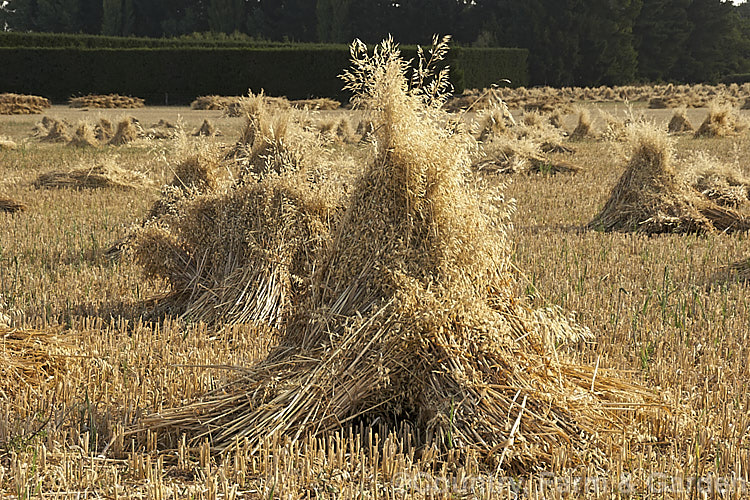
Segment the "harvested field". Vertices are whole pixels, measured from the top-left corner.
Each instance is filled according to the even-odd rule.
[[[0,385],[0,496],[94,496],[128,498],[466,497],[617,498],[627,486],[631,498],[689,498],[692,478],[732,481],[738,491],[750,484],[746,439],[748,373],[741,361],[750,355],[746,235],[731,216],[745,213],[750,140],[745,129],[728,136],[664,135],[674,110],[648,109],[646,99],[635,104],[636,127],[651,121],[672,150],[640,148],[631,137],[630,112],[624,105],[584,104],[598,138],[570,143],[565,134],[576,127],[578,115],[513,111],[498,128],[470,111],[459,124],[402,96],[388,104],[325,112],[246,106],[240,119],[184,108],[142,108],[131,112],[142,125],[164,120],[192,132],[208,118],[225,135],[199,139],[183,133],[174,141],[138,141],[116,151],[121,169],[142,172],[151,187],[132,189],[39,189],[32,184],[40,175],[68,165],[103,164],[113,148],[69,148],[63,143],[26,140],[37,116],[0,117],[0,131],[20,147],[0,152],[0,193],[29,205],[24,214],[0,216],[0,320],[6,340],[0,359],[7,372]],[[700,232],[598,231],[584,227],[607,207],[624,173],[639,187],[638,204],[649,198],[677,207]],[[497,141],[581,167],[576,175],[479,175],[470,167]],[[76,125],[82,112],[54,105],[48,116]],[[119,122],[123,115],[103,109],[86,123]],[[678,491],[655,494],[648,485],[666,476]],[[690,123],[702,124],[709,110],[685,108]],[[355,131],[353,141],[334,139],[343,120]],[[116,262],[106,259],[105,250],[117,240],[124,250]],[[560,488],[594,479],[600,492]],[[660,171],[675,182],[651,183]],[[606,133],[616,121],[626,132]],[[493,493],[476,493],[494,480]]]
[[[321,273],[301,273],[309,297],[282,291],[250,277],[253,290],[270,290],[260,301],[253,296],[248,311],[287,310],[278,298],[289,295],[302,322],[285,320],[277,325],[284,332],[281,346],[231,386],[215,391],[195,404],[162,411],[146,418],[141,429],[187,435],[194,445],[210,434],[214,447],[228,450],[238,438],[257,449],[265,439],[286,437],[295,443],[301,434],[319,435],[336,430],[342,421],[356,415],[366,420],[384,418],[405,422],[430,439],[442,454],[459,445],[459,456],[476,456],[496,467],[518,470],[552,460],[546,451],[562,442],[590,449],[595,460],[605,460],[578,433],[590,435],[613,424],[631,426],[606,409],[603,399],[631,404],[658,404],[656,394],[613,376],[601,376],[600,398],[582,390],[581,384],[590,368],[553,360],[551,342],[574,342],[590,335],[551,309],[535,315],[514,298],[505,230],[481,209],[481,195],[464,181],[470,161],[462,136],[453,136],[430,115],[418,92],[406,93],[406,76],[398,51],[387,41],[380,48],[383,59],[368,56],[362,46],[346,79],[357,104],[373,110],[381,148],[356,182],[343,218],[333,221],[330,247],[298,258],[309,270],[319,266]],[[236,195],[262,207],[248,191],[304,173],[292,168],[244,187]],[[187,246],[174,239],[175,223],[167,223],[171,235],[160,238],[167,251],[154,247],[149,234],[146,255],[176,254]],[[501,424],[514,406],[514,396],[533,387],[535,393],[524,395],[519,414],[528,411],[525,421],[509,430]],[[301,225],[284,214],[271,213],[265,224],[286,219],[287,234],[279,239],[296,252],[294,229]],[[304,222],[310,211],[299,207],[299,199],[314,207],[326,206],[314,198],[315,191],[286,196]],[[268,266],[261,257],[243,259],[257,272]],[[506,443],[517,433],[526,435],[526,443],[510,449]],[[297,267],[279,260],[277,249],[270,264],[294,271]],[[523,373],[506,369],[522,358],[529,368]],[[171,262],[173,271],[196,259],[186,256]],[[312,232],[298,241],[325,238],[325,233]],[[190,220],[221,220],[225,217],[186,216]],[[231,287],[239,292],[248,281],[246,276]],[[464,401],[460,409],[452,408],[455,400]],[[323,212],[319,225],[332,216]],[[243,220],[259,220],[258,216],[242,216]],[[566,395],[577,403],[562,403]]]
[[[86,96],[74,97],[69,98],[69,106],[73,108],[94,108],[127,109],[140,108],[144,106],[144,100],[138,97],[122,96],[118,94],[98,95],[91,94]]]

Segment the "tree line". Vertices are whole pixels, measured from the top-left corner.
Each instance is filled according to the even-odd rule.
[[[532,83],[554,85],[610,85],[644,81],[669,81],[686,82],[713,81],[729,74],[750,72],[750,4],[737,5],[722,0],[84,0],[0,0],[0,26],[7,30],[157,37],[202,36],[228,36],[258,40],[335,43],[348,43],[355,37],[374,43],[390,34],[401,43],[427,44],[435,33],[452,34],[456,43],[469,46],[523,47],[530,50],[529,67]]]

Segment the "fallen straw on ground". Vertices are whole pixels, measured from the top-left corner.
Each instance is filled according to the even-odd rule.
[[[126,189],[127,190],[148,188],[152,186],[151,182],[144,174],[131,170],[125,169],[117,165],[114,157],[109,157],[89,166],[85,166],[66,171],[53,171],[42,174],[34,181],[34,186],[38,188],[66,188],[81,189],[104,188]]]

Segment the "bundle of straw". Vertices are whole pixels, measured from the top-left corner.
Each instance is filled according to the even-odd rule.
[[[687,117],[685,108],[678,108],[674,113],[668,124],[668,132],[672,134],[687,133],[694,131],[694,127],[690,122]]]
[[[608,231],[634,231],[648,233],[661,233],[665,232],[682,233],[746,230],[750,229],[750,219],[742,213],[719,205],[707,198],[690,186],[675,168],[672,142],[665,132],[652,125],[644,123],[634,123],[629,129],[632,152],[627,168],[612,191],[609,199],[603,208],[588,225],[592,229]]]
[[[45,116],[34,128],[34,132],[41,142],[59,142],[66,143],[70,142],[71,138],[68,131],[68,125],[66,122]]]
[[[338,223],[312,278],[310,294],[300,306],[301,318],[289,324],[280,347],[238,381],[205,396],[201,402],[146,417],[142,428],[167,428],[190,433],[195,444],[209,437],[215,450],[225,450],[244,437],[257,448],[266,439],[285,434],[293,440],[304,434],[330,431],[356,419],[408,419],[442,448],[475,449],[497,466],[515,469],[550,460],[555,447],[565,442],[588,448],[587,439],[598,432],[620,430],[628,423],[623,413],[608,411],[604,399],[636,401],[652,397],[647,391],[608,377],[591,377],[595,370],[565,362],[553,351],[554,337],[572,334],[543,315],[536,316],[514,296],[509,244],[492,206],[467,184],[471,140],[447,128],[440,110],[446,74],[441,71],[431,85],[425,71],[407,79],[407,65],[390,39],[369,56],[361,42],[352,45],[353,69],[346,73],[347,87],[355,92],[355,104],[367,106],[375,115],[378,153],[357,182],[344,218]],[[437,59],[444,54],[446,39],[432,49]]]
[[[178,166],[172,184],[164,187],[162,198],[154,205],[145,224],[133,234],[129,245],[148,275],[162,277],[169,281],[171,292],[162,300],[160,309],[212,324],[227,324],[256,321],[279,327],[285,322],[299,294],[307,289],[314,256],[327,238],[329,220],[336,208],[328,199],[312,190],[305,172],[289,170],[285,175],[266,176],[259,182],[220,188],[214,174],[220,167],[217,158],[203,154],[189,158]]]
[[[84,122],[79,124],[75,132],[68,145],[79,147],[93,147],[98,146],[98,141],[94,130],[89,124]]]
[[[0,151],[7,150],[13,150],[17,148],[17,144],[9,138],[1,136],[0,137]]]
[[[41,113],[46,109],[52,106],[48,99],[42,97],[29,95],[22,95],[10,93],[2,93],[0,96],[0,114],[37,114]]]
[[[140,135],[136,119],[132,117],[127,117],[119,122],[116,130],[109,142],[110,145],[119,146],[131,143],[137,139]]]
[[[695,133],[695,137],[708,137],[706,138],[734,136],[747,129],[747,125],[734,109],[733,107],[727,104],[720,105],[715,103],[710,106],[708,114],[701,125]]]
[[[118,94],[99,95],[89,94],[89,95],[77,97],[71,97],[69,100],[69,106],[73,108],[137,108],[144,107],[144,100],[140,98],[128,96],[122,96]]]
[[[114,158],[105,158],[104,160],[90,166],[85,166],[68,171],[51,171],[40,175],[34,182],[36,188],[71,188],[75,189],[88,188],[112,188],[129,190],[150,187],[153,183],[142,173],[120,167],[116,164]]]
[[[261,91],[258,95],[250,93],[241,103],[246,122],[239,140],[229,154],[239,166],[239,179],[241,183],[257,180],[269,174],[282,174],[288,170],[296,170],[302,167],[309,159],[314,158],[320,153],[320,146],[314,136],[300,126],[297,113],[292,109],[275,109]]]
[[[212,137],[218,135],[222,135],[208,119],[204,119],[202,125],[191,135],[198,137],[200,136],[205,137]]]

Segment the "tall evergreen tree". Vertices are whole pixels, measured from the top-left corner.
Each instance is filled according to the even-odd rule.
[[[353,36],[369,43],[375,43],[385,38],[390,34],[389,27],[392,15],[393,8],[391,0],[351,0],[350,6],[349,25]]]
[[[176,36],[198,32],[202,32],[208,30],[208,23],[203,0],[163,0],[165,16],[161,24],[163,36]]]
[[[577,71],[581,60],[581,29],[580,14],[583,0],[529,0],[520,4],[517,19],[525,29],[518,34],[519,45],[530,50],[529,62],[531,79],[533,83],[551,85],[573,85],[578,83]]]
[[[670,78],[677,62],[693,27],[688,18],[688,9],[692,0],[643,0],[643,6],[634,27],[635,43],[638,53],[638,61],[639,75],[649,81],[666,80]]]
[[[211,32],[231,34],[244,28],[244,22],[246,15],[246,2],[243,0],[209,0],[207,9],[208,25]]]
[[[581,57],[576,70],[577,83],[583,85],[609,85],[630,83],[635,79],[637,71],[637,57],[633,28],[641,9],[641,0],[620,0],[616,2],[596,1],[578,5],[579,35],[579,52]]]
[[[455,0],[400,0],[393,4],[388,30],[393,34],[394,38],[402,43],[429,44],[435,34],[444,35],[453,33],[460,11],[459,3]]]
[[[742,65],[742,59],[748,56],[740,52],[742,46],[740,16],[731,2],[719,0],[692,0],[688,10],[688,18],[692,28],[671,77],[681,81],[694,82],[715,81],[724,74],[737,71]]]
[[[101,33],[104,35],[116,36],[121,34],[123,12],[122,11],[122,4],[121,0],[103,0],[102,19]]]
[[[80,31],[82,27],[80,20],[80,11],[79,0],[37,0],[36,22],[40,31],[63,33],[67,32],[72,33]]]
[[[348,43],[353,35],[349,28],[349,19],[351,0],[318,0],[316,4],[317,41],[325,43]]]

